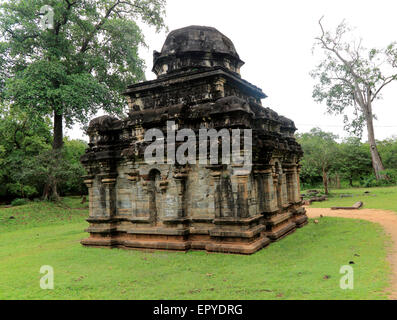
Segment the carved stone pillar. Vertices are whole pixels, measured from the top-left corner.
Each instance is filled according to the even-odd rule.
[[[116,192],[115,188],[116,182],[117,181],[115,176],[111,176],[107,175],[103,177],[102,178],[102,184],[103,184],[105,188],[106,204],[106,216],[110,218],[114,217],[116,214]]]
[[[296,167],[296,175],[295,179],[296,183],[296,191],[295,196],[298,200],[296,201],[297,207],[295,211],[294,220],[296,224],[297,227],[300,228],[308,224],[308,218],[306,214],[306,210],[304,207],[300,207],[301,203],[301,199],[300,180],[300,168],[301,168],[298,164]]]
[[[286,176],[286,172],[282,168],[282,172],[279,177],[279,182],[281,185],[281,193],[282,205],[283,209],[289,205],[288,199],[287,182]]]
[[[276,241],[281,238],[294,231],[296,226],[293,220],[293,212],[288,209],[289,206],[288,201],[287,184],[288,168],[281,168],[276,161],[276,165],[271,168],[273,169],[266,171],[273,183],[269,184],[273,186],[274,202],[274,207],[269,211],[264,213],[265,219],[267,237],[274,241]]]
[[[131,199],[131,216],[133,217],[137,215],[137,184],[139,177],[139,172],[136,170],[134,168],[133,162],[132,162],[127,163],[127,164],[130,170],[127,174],[127,179],[130,181],[131,187],[130,195]]]
[[[259,170],[255,170],[255,175],[256,175],[258,195],[257,194],[258,204],[258,210],[260,213],[269,212],[274,212],[278,210],[277,201],[277,196],[275,184],[277,184],[273,180],[273,175],[271,167]]]
[[[298,169],[296,165],[295,164],[292,177],[294,196],[294,202],[296,203],[300,203],[301,199],[300,194],[300,186]]]
[[[93,215],[93,207],[94,203],[93,194],[93,186],[94,176],[92,175],[88,175],[83,177],[85,185],[86,185],[88,189],[89,207],[89,216],[92,217]]]
[[[212,179],[214,185],[215,195],[214,193],[215,209],[215,218],[219,218],[222,217],[222,197],[221,182],[222,166],[216,165],[212,165],[205,167],[210,170],[210,175]]]
[[[249,179],[249,175],[240,175],[236,176],[233,176],[232,179],[234,185],[236,185],[237,189],[235,200],[236,206],[236,213],[235,217],[240,218],[245,218],[249,216],[248,185]]]
[[[287,189],[288,201],[290,204],[294,204],[300,201],[300,198],[298,192],[298,184],[297,169],[295,164],[289,164],[291,165],[286,166],[284,170],[286,175],[286,181]]]
[[[185,198],[186,180],[188,176],[188,173],[186,168],[181,168],[176,170],[175,171],[173,178],[174,177],[177,189],[177,218],[181,218],[186,216],[185,210],[186,210]]]
[[[114,235],[117,230],[116,209],[116,192],[115,187],[117,180],[117,174],[111,171],[111,161],[103,161],[100,163],[101,169],[101,173],[97,175],[100,181],[101,185],[98,190],[102,189],[103,193],[100,192],[99,198],[90,202],[91,207],[95,204],[100,206],[101,215],[94,214],[94,210],[99,208],[90,207],[91,214],[87,220],[90,224],[89,228],[85,231],[90,233],[90,237],[81,241],[82,245],[93,246],[111,247],[118,244],[118,240],[114,238]],[[90,193],[90,198],[95,198],[99,195],[94,195],[93,184],[94,180],[94,176],[88,176],[85,181]]]
[[[98,175],[105,190],[105,213],[107,218],[113,218],[116,214],[116,197],[117,197],[115,188],[117,180],[117,172],[115,172],[114,165],[112,160],[100,161],[101,169],[101,173]]]
[[[301,192],[300,177],[301,165],[297,165],[296,169],[297,179],[297,194],[299,198],[299,201],[301,201]]]

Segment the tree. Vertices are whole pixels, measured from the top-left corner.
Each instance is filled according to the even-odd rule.
[[[371,157],[369,149],[367,144],[362,143],[359,138],[355,137],[351,137],[344,140],[338,147],[339,151],[336,158],[336,166],[337,170],[342,174],[344,178],[348,179],[350,187],[353,187],[353,181],[368,175],[371,171]]]
[[[121,113],[127,103],[122,93],[129,84],[144,80],[144,61],[138,57],[138,48],[145,45],[143,34],[135,21],[139,20],[159,30],[165,27],[164,20],[165,0],[9,0],[0,5],[0,32],[3,36],[0,46],[0,98],[6,99],[15,107],[25,110],[30,116],[31,121],[40,121],[43,116],[53,116],[53,150],[56,157],[63,145],[63,125],[69,127],[76,122],[85,124],[91,116],[101,108],[110,113]],[[56,194],[56,186],[51,185],[52,192]]]
[[[83,180],[82,176],[87,174],[85,170],[80,161],[81,156],[83,156],[88,146],[86,142],[81,140],[71,140],[64,138],[64,156],[66,161],[68,165],[68,173],[67,178],[60,186],[63,193],[74,194],[82,195],[87,193],[87,188]]]
[[[49,119],[44,119],[40,122],[32,122],[26,113],[5,106],[1,106],[0,111],[0,197],[4,198],[21,197],[29,197],[36,196],[40,190],[39,184],[33,179],[29,179],[26,169],[31,161],[40,154],[50,149],[51,135],[51,123]]]
[[[16,197],[23,198],[32,198],[42,193],[46,199],[55,195],[43,191],[51,185],[50,180],[55,180],[55,185],[60,187],[60,193],[79,194],[85,194],[86,190],[82,177],[86,173],[79,159],[84,154],[87,146],[85,141],[64,139],[64,146],[57,158],[52,151],[51,123],[50,119],[44,119],[40,122],[31,122],[28,114],[0,105],[0,197],[9,200]]]
[[[51,149],[43,150],[36,156],[25,161],[22,173],[23,176],[26,181],[33,181],[43,189],[43,200],[59,200],[60,191],[76,191],[81,194],[84,189],[82,186],[83,182],[81,177],[85,172],[81,164],[77,163],[78,159],[69,159],[68,154],[68,150],[70,147],[68,139],[64,148],[62,148],[56,156]],[[49,186],[56,188],[53,193],[48,191]],[[59,190],[59,187],[63,187],[63,190]]]
[[[298,140],[302,147],[304,152],[304,156],[302,164],[303,166],[303,170],[309,170],[317,172],[322,178],[325,194],[329,194],[328,185],[328,177],[330,172],[333,168],[335,163],[335,156],[337,152],[337,144],[335,140],[338,137],[330,133],[324,132],[317,128],[313,128],[310,132],[298,135]]]
[[[318,102],[326,101],[327,111],[331,114],[344,114],[345,128],[361,137],[364,124],[366,125],[372,160],[372,165],[377,179],[386,178],[382,173],[384,167],[377,148],[373,123],[375,116],[373,112],[373,102],[381,97],[381,90],[397,78],[397,73],[386,74],[383,65],[387,64],[393,68],[397,67],[396,43],[392,43],[384,49],[376,49],[366,50],[362,45],[362,40],[357,42],[345,40],[350,30],[344,21],[339,25],[334,33],[324,30],[321,18],[319,22],[322,34],[316,39],[315,47],[321,48],[325,56],[323,60],[311,74],[319,83],[314,87],[313,98]],[[350,119],[346,113],[348,106],[353,108],[354,119]]]

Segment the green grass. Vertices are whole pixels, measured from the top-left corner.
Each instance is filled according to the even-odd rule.
[[[0,210],[0,299],[380,299],[385,298],[385,289],[389,283],[390,272],[386,259],[386,245],[389,240],[379,225],[357,220],[323,218],[318,225],[312,223],[288,237],[251,256],[212,254],[201,252],[178,253],[170,252],[148,252],[86,248],[81,246],[79,241],[88,235],[82,231],[88,226],[84,219],[88,214],[87,210],[77,210],[82,206],[77,198],[67,198],[61,207],[50,203],[34,203],[24,206]],[[354,261],[354,290],[341,290],[339,286],[341,265],[346,265]],[[42,290],[39,286],[41,265],[53,266],[55,274],[55,290]],[[12,214],[16,219],[8,219]]]
[[[364,208],[391,210],[397,212],[397,187],[395,186],[393,187],[382,187],[366,188],[336,189],[332,189],[329,196],[329,200],[322,202],[314,202],[310,207],[319,208],[329,208],[335,206],[352,206],[356,202],[360,201],[364,202]],[[353,197],[342,198],[341,195],[353,195]],[[365,194],[366,190],[370,192],[369,194]]]
[[[81,199],[78,197],[71,197],[67,198],[64,198],[60,204],[56,205],[51,202],[31,202],[26,205],[13,207],[5,209],[0,207],[0,232],[12,231],[16,230],[29,229],[36,227],[55,225],[62,225],[66,223],[81,222],[88,216],[88,204],[81,204]]]

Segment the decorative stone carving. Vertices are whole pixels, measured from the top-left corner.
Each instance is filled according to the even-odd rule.
[[[239,69],[243,64],[232,42],[217,30],[209,27],[192,26],[170,32],[161,52],[154,52],[154,71],[158,77],[156,80],[130,85],[125,92],[129,106],[129,116],[125,121],[106,116],[92,120],[87,131],[90,138],[89,148],[81,160],[88,172],[85,182],[89,189],[90,208],[89,229],[90,237],[82,241],[82,245],[140,249],[183,250],[195,249],[216,252],[250,254],[287,235],[308,222],[300,199],[299,182],[299,161],[302,156],[301,148],[294,138],[295,126],[292,121],[263,106],[260,101],[267,97],[260,89],[241,78]],[[185,128],[193,130],[197,136],[200,129],[252,129],[252,167],[223,163],[212,165],[208,159],[204,159],[207,164],[191,164],[181,165],[177,163],[151,164],[145,162],[144,153],[148,143],[144,138],[149,129],[157,128],[167,133],[168,121],[174,121],[176,129]],[[170,142],[165,135],[166,148],[176,150],[183,142]],[[242,148],[239,153],[243,155],[248,151]]]

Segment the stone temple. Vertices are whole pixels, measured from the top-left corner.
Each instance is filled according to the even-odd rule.
[[[262,90],[241,78],[240,69],[244,63],[240,58],[231,40],[213,27],[191,26],[170,32],[160,53],[154,52],[153,72],[158,76],[156,80],[130,85],[125,92],[129,105],[129,115],[122,120],[109,116],[100,117],[91,121],[87,132],[90,139],[89,147],[81,160],[88,173],[84,180],[89,190],[89,238],[81,241],[84,246],[135,249],[179,250],[204,250],[212,252],[251,254],[307,224],[307,217],[300,198],[299,173],[299,162],[302,155],[301,147],[294,138],[295,126],[292,121],[263,106],[261,100],[267,97]],[[219,162],[214,165],[208,158],[208,163],[186,164],[168,162],[156,163],[144,161],[145,150],[152,142],[144,138],[149,129],[156,128],[165,133],[164,141],[166,150],[178,147],[185,142],[168,142],[167,130],[170,123],[174,123],[173,130],[188,128],[196,133],[203,128],[219,130],[252,129],[252,166],[239,171],[240,164]],[[247,151],[245,144],[240,154]]]

